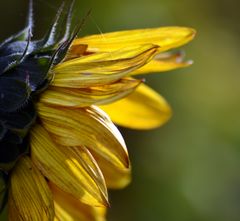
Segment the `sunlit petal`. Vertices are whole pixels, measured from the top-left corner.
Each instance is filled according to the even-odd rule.
[[[160,46],[159,51],[165,51],[174,48],[178,47],[192,40],[196,33],[194,29],[183,27],[159,27],[161,28],[140,29],[136,30],[122,31],[89,36],[88,36],[74,40],[74,45],[83,44],[89,45],[87,51],[94,52],[110,52],[116,50],[123,47],[136,45],[150,43]]]
[[[111,84],[107,84],[93,87],[76,89],[77,88],[67,88],[50,86],[47,91],[42,94],[40,98],[40,102],[59,106],[72,107],[80,107],[89,106],[93,104],[104,104],[111,103],[130,94],[142,81],[140,80],[129,78],[123,78],[118,81]]]
[[[86,205],[82,203],[78,200],[60,189],[55,185],[53,183],[49,183],[51,189],[53,194],[55,207],[56,219],[62,221],[105,221],[105,215],[106,209],[104,208],[97,207],[93,207]]]
[[[52,195],[48,187],[47,183],[42,175],[28,157],[23,157],[18,162],[11,175],[9,197],[9,221],[45,221],[50,221],[54,219],[54,209]]]
[[[142,83],[133,93],[126,98],[120,100],[114,103],[107,105],[100,106],[110,117],[113,121],[119,125],[130,128],[137,129],[148,129],[155,128],[165,123],[171,116],[171,109],[166,100],[162,97],[156,92],[147,86]]]
[[[44,127],[48,130],[55,141],[60,144],[68,146],[87,146],[88,148],[93,150],[103,157],[108,159],[112,161],[112,163],[121,168],[129,168],[129,161],[127,149],[124,141],[120,133],[114,125],[106,114],[98,108],[93,106],[82,109],[70,109],[57,107],[57,108],[48,106],[43,104],[38,104],[38,112],[41,119]]]
[[[165,52],[167,53],[162,53],[155,55],[155,57],[148,63],[142,67],[138,69],[131,72],[131,75],[145,74],[152,73],[163,72],[173,70],[179,68],[187,67],[188,66],[192,64],[192,60],[184,61],[184,54],[181,52]]]
[[[130,166],[127,168],[120,168],[115,165],[112,161],[111,159],[104,158],[100,155],[92,150],[91,151],[91,152],[96,160],[103,174],[108,188],[116,189],[120,189],[126,187],[131,181],[131,166]]]
[[[65,191],[87,204],[98,206],[107,205],[107,192],[102,174],[93,158],[86,148],[82,147],[77,148],[58,145],[57,146],[52,142],[50,137],[45,129],[39,125],[38,125],[33,128],[32,132],[31,141],[31,156],[33,161],[39,169],[47,178]]]
[[[82,57],[64,62],[58,65],[53,69],[53,73],[55,76],[52,85],[62,87],[83,88],[108,84],[117,80],[118,80],[126,75],[130,72],[146,64],[157,52],[158,46],[150,44],[145,45],[140,45],[133,47],[133,46],[122,49],[112,52],[98,53]]]

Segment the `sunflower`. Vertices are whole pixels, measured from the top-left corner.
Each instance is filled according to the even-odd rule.
[[[76,37],[84,21],[71,32],[71,17],[73,5],[68,6],[68,13],[64,13],[64,5],[61,6],[47,34],[40,40],[32,40],[32,30],[33,22],[32,1],[30,1],[30,9],[26,27],[19,33],[5,40],[0,46],[0,156],[1,210],[7,203],[8,207],[9,220],[35,221],[50,220],[65,221],[69,220],[98,221],[105,220],[105,208],[109,206],[107,188],[123,188],[131,181],[131,166],[125,142],[114,123],[123,126],[135,129],[151,129],[162,125],[171,117],[171,108],[163,97],[143,83],[143,79],[134,78],[135,75],[153,72],[160,72],[188,66],[191,62],[183,60],[183,54],[178,52],[169,52],[169,50],[180,46],[192,40],[195,34],[194,29],[182,27],[167,27],[116,32],[79,38]]]

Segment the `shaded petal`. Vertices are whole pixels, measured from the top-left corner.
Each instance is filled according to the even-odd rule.
[[[88,51],[93,52],[111,52],[120,48],[124,47],[137,45],[151,43],[160,46],[159,51],[165,51],[174,48],[178,47],[185,44],[194,38],[196,31],[193,29],[185,27],[176,27],[163,27],[157,28],[143,29],[124,31],[115,32],[98,35],[94,35],[76,39],[73,43],[73,45],[84,44],[88,44]]]
[[[11,174],[10,188],[9,195],[9,221],[33,221],[50,221],[54,219],[54,207],[53,202],[52,195],[49,189],[46,181],[42,175],[37,169],[28,157],[22,157],[18,162]]]
[[[126,127],[136,129],[151,129],[160,126],[166,122],[171,116],[171,109],[166,100],[162,97],[156,92],[149,87],[143,84],[141,84],[132,94],[127,97],[109,105],[105,105],[101,106],[104,111],[109,114],[110,118],[117,124]]]
[[[62,87],[81,88],[85,88],[93,86],[105,85],[118,80],[123,77],[130,72],[146,64],[154,55],[157,52],[158,46],[150,44],[146,45],[128,47],[120,50],[108,53],[98,53],[90,55],[67,61],[57,65],[53,69],[53,73],[56,75],[51,85]]]
[[[78,200],[60,189],[55,185],[53,183],[49,183],[51,189],[53,194],[56,216],[56,220],[65,221],[106,221],[105,217],[106,209],[104,208],[97,207],[93,207],[86,205],[82,203]]]
[[[106,114],[98,108],[94,106],[88,107],[87,108],[71,109],[57,107],[57,108],[48,106],[43,104],[38,104],[37,108],[40,117],[44,126],[49,132],[55,141],[60,144],[67,146],[86,146],[96,152],[101,156],[109,160],[119,168],[129,168],[129,161],[127,149],[124,141],[120,133],[114,125]]]
[[[57,146],[52,142],[50,137],[45,129],[39,125],[38,125],[33,128],[32,132],[31,141],[31,156],[33,161],[39,169],[47,178],[58,186],[65,191],[72,195],[76,198],[87,204],[91,205],[98,206],[108,205],[107,198],[107,192],[103,176],[95,161],[91,155],[86,148],[82,147],[74,148],[76,147],[64,147],[60,145]]]
[[[109,84],[98,86],[87,88],[82,88],[78,89],[74,88],[67,88],[50,86],[47,91],[42,94],[40,98],[40,102],[59,106],[72,107],[80,107],[89,106],[93,104],[104,104],[111,103],[130,94],[142,81],[140,80],[129,78],[123,78],[116,82]]]
[[[192,60],[184,61],[184,54],[181,52],[165,52],[167,53],[162,53],[155,55],[155,56],[149,63],[138,69],[131,72],[131,75],[143,74],[152,73],[163,72],[173,70],[179,68],[181,68],[186,67],[192,64]]]
[[[89,46],[82,44],[84,45],[79,44],[77,45],[72,45],[69,49],[69,51],[66,56],[65,61],[68,60],[76,58],[84,55],[85,53],[86,55],[87,47]]]
[[[100,155],[92,150],[91,151],[91,152],[96,160],[103,174],[108,188],[116,189],[120,189],[126,187],[131,181],[131,166],[130,166],[127,168],[121,168],[117,167],[112,163],[111,159],[108,159],[104,158]]]

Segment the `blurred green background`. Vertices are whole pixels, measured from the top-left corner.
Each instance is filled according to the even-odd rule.
[[[239,69],[240,33],[240,15],[239,10],[240,2],[236,0],[128,0],[115,1],[105,0],[98,1],[90,0],[76,1],[76,14],[81,17],[88,9],[92,7],[92,14],[81,35],[125,29],[164,26],[173,25],[194,27],[198,32],[196,39],[185,48],[188,57],[195,61],[194,65],[189,68],[147,76],[147,83],[166,97],[175,112],[170,122],[160,129],[149,131],[140,131],[122,130],[127,142],[133,166],[133,182],[129,187],[121,191],[112,191],[110,196],[111,206],[108,216],[110,221],[240,221],[240,215],[240,114],[240,73]],[[24,25],[27,8],[28,0],[9,0],[0,2],[0,25],[1,29],[0,36],[1,40],[17,31]],[[34,0],[34,9],[36,17],[35,37],[44,33],[55,13],[61,1]]]

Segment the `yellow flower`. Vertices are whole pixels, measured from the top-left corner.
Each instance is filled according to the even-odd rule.
[[[50,83],[45,91],[36,96],[35,105],[38,117],[29,131],[30,139],[30,150],[21,155],[11,172],[8,198],[9,220],[38,221],[52,220],[61,221],[73,221],[78,220],[89,221],[104,221],[108,198],[107,188],[123,188],[131,181],[131,167],[125,142],[117,128],[112,121],[119,125],[137,129],[151,129],[162,125],[171,117],[171,109],[165,99],[156,92],[144,84],[142,79],[136,79],[132,76],[153,72],[160,72],[188,66],[190,62],[183,61],[181,54],[167,51],[187,43],[194,37],[195,33],[193,29],[182,27],[165,27],[137,30],[123,31],[80,38],[74,40],[65,58],[56,64],[52,65],[48,75],[52,76]]]

